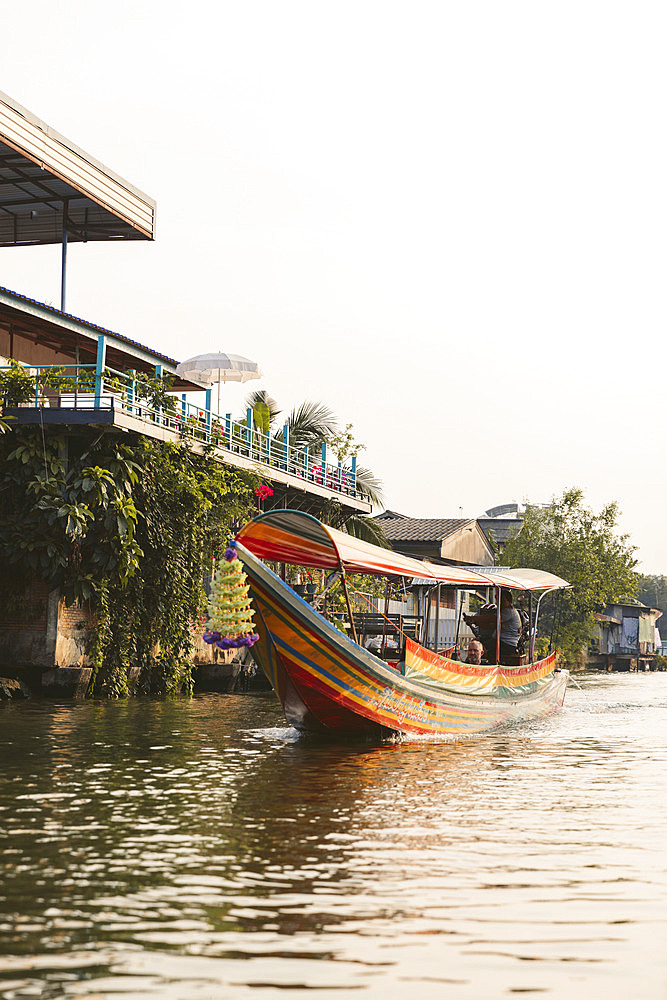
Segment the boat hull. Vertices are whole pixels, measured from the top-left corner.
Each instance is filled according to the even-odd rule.
[[[277,693],[288,721],[299,730],[323,733],[382,736],[390,731],[418,735],[465,735],[487,731],[506,724],[546,714],[562,705],[568,678],[568,671],[555,671],[533,683],[527,693],[502,696],[445,691],[405,677],[342,634],[296,594],[263,563],[239,544],[238,551],[248,578],[259,640],[250,650]]]

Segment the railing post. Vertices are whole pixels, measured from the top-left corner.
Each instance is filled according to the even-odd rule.
[[[338,479],[338,490],[342,492],[342,462],[339,460],[338,465],[337,475]]]
[[[211,411],[212,389],[210,388],[206,390],[205,405],[205,428],[207,441],[210,441],[211,427]]]
[[[327,446],[326,442],[323,442],[321,448],[321,476],[322,484],[326,486],[326,478],[327,456]]]
[[[308,480],[309,476],[308,463],[309,465],[309,448],[307,444],[303,450],[304,477]]]
[[[127,396],[128,412],[133,414],[135,394],[135,388],[136,370],[129,370],[127,373]]]
[[[187,416],[187,398],[184,392],[181,396],[181,416],[183,425],[185,425],[186,420]]]
[[[289,428],[286,423],[283,428],[283,463],[285,471],[288,471],[289,465]]]
[[[353,494],[354,495],[356,494],[357,480],[357,456],[353,455],[351,458],[351,482]]]
[[[232,434],[231,413],[227,413],[225,416],[225,436],[228,443],[228,447],[231,452],[232,448]]]
[[[162,379],[163,367],[161,364],[156,364],[154,371],[154,376],[156,381]],[[155,408],[157,412],[157,422],[162,424],[162,410],[159,406]]]
[[[40,370],[38,366],[35,370],[35,407],[39,407],[39,378]]]
[[[253,415],[252,408],[248,407],[246,413],[246,441],[249,457],[251,456],[252,448],[252,437]]]
[[[106,363],[106,337],[101,333],[98,338],[96,361],[95,392],[95,396],[94,400],[95,408],[99,408],[101,404],[101,399],[103,387],[103,374]]]

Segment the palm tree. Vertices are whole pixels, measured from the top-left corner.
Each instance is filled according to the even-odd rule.
[[[328,440],[337,428],[336,416],[325,404],[305,401],[291,411],[286,422],[288,428],[290,444],[295,447],[301,448],[314,446]],[[277,438],[282,438],[282,430],[273,435]]]
[[[392,548],[385,534],[380,522],[371,517],[362,515],[352,514],[348,514],[340,525],[340,529],[359,539],[384,548]]]
[[[245,401],[245,407],[252,410],[254,428],[265,435],[268,435],[271,427],[276,418],[281,412],[276,401],[271,397],[265,389],[260,389],[251,391]]]
[[[382,481],[377,478],[370,470],[362,466],[357,466],[356,471],[356,488],[366,496],[371,503],[377,506],[382,506],[383,500]]]
[[[322,500],[313,498],[305,508],[322,522],[362,540],[381,547],[390,548],[390,544],[386,537],[381,523],[373,518],[344,509],[341,504],[332,499]]]
[[[331,439],[338,431],[337,418],[331,409],[323,403],[305,401],[292,409],[285,422],[288,429],[290,446],[299,449],[314,448]],[[276,419],[281,413],[277,403],[264,388],[250,392],[245,401],[246,410],[251,408],[254,428],[266,438],[273,430],[273,441],[282,444],[284,431],[282,426],[275,430]],[[345,524],[349,521],[352,534],[381,545],[387,543],[381,530],[371,519],[355,516],[342,517],[339,524],[335,519],[329,522],[346,530]],[[381,482],[369,469],[357,465],[356,472],[356,487],[372,503],[379,506],[383,503]],[[343,470],[350,476],[352,467],[347,463]]]

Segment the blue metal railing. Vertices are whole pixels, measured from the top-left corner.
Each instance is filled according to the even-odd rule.
[[[82,411],[114,408],[124,412],[152,427],[159,426],[221,452],[245,457],[258,465],[280,470],[308,483],[315,484],[342,495],[365,499],[365,494],[357,487],[356,456],[352,457],[350,467],[329,461],[326,442],[315,455],[308,447],[296,448],[289,443],[289,428],[285,425],[277,437],[264,433],[253,425],[252,409],[247,409],[245,421],[233,420],[231,413],[217,414],[211,409],[211,391],[206,391],[206,403],[203,407],[188,401],[186,395],[160,394],[162,405],[156,399],[156,393],[133,372],[122,372],[104,366],[104,353],[98,352],[97,364],[81,365],[48,365],[32,366],[28,369],[34,379],[34,394],[31,402],[23,405],[43,406]]]

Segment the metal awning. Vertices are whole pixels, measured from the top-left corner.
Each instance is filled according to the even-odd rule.
[[[0,246],[62,244],[65,237],[68,242],[127,240],[150,240],[154,239],[156,202],[100,163],[0,91]]]

